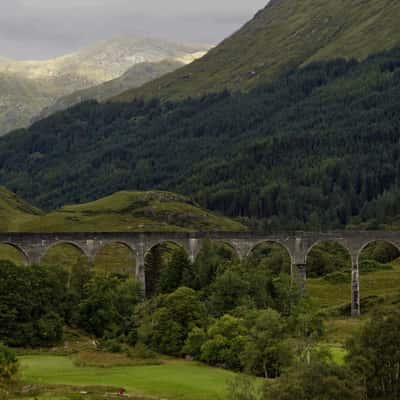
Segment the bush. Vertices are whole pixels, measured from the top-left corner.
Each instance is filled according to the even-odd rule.
[[[122,344],[116,339],[105,339],[100,341],[100,348],[105,351],[107,351],[113,353],[117,353],[122,352],[123,348]]]
[[[390,265],[381,263],[377,261],[373,260],[366,260],[361,262],[360,267],[360,273],[366,273],[378,271],[383,270],[393,270],[393,267]]]
[[[347,359],[351,367],[355,373],[362,377],[362,381],[365,382],[368,398],[375,399],[398,400],[400,391],[400,378],[399,374],[400,358],[400,338],[399,334],[400,328],[400,311],[394,309],[387,313],[379,309],[365,325],[360,334],[355,334],[348,344],[349,353]]]
[[[316,353],[316,358],[312,359],[310,363],[302,363],[291,368],[287,371],[278,379],[265,385],[265,400],[314,400],[318,399],[325,400],[359,400],[363,399],[363,389],[348,369],[339,366],[334,363],[325,355],[321,356]]]
[[[138,343],[134,348],[129,350],[128,352],[128,356],[132,358],[143,359],[153,359],[157,358],[157,353],[152,350],[144,344],[142,343]]]
[[[228,383],[228,398],[231,400],[263,400],[263,394],[261,389],[261,385],[258,387],[254,378],[247,376],[239,375],[232,379]]]
[[[342,271],[336,271],[338,272],[333,272],[328,274],[324,276],[324,280],[328,281],[330,283],[334,284],[351,283],[352,278],[351,273],[350,271],[340,272]]]
[[[19,364],[15,353],[10,349],[4,345],[0,344],[0,387],[3,386],[8,385],[14,381],[15,381],[19,368]]]

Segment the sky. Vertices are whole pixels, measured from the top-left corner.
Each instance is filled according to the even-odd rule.
[[[97,41],[123,35],[135,35],[159,37],[184,42],[195,42],[207,44],[216,44],[238,29],[260,9],[266,6],[267,0],[0,0],[0,56],[15,59],[46,59],[72,52]]]

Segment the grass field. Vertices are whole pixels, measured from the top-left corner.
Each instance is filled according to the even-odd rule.
[[[166,361],[164,365],[102,368],[88,367],[77,367],[70,358],[61,356],[41,355],[25,356],[20,358],[22,372],[21,376],[24,382],[32,384],[49,385],[98,386],[98,385],[111,386],[117,388],[124,388],[132,395],[152,396],[174,400],[197,400],[226,399],[226,391],[227,383],[235,374],[225,370],[208,367],[200,364],[180,360]]]
[[[378,296],[383,299],[387,299],[400,294],[400,266],[398,262],[392,263],[393,269],[389,270],[376,271],[363,274],[360,275],[360,286],[361,302],[368,297],[374,296]],[[338,283],[340,284],[331,283],[322,278],[317,279],[307,279],[307,290],[309,295],[323,308],[327,308],[350,304],[351,298],[351,287],[350,283]]]

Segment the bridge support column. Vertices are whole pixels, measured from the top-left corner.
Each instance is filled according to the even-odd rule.
[[[200,245],[201,247],[200,240],[191,238],[190,240],[189,238],[189,258],[191,263],[194,263],[196,259],[196,257],[200,249]]]
[[[137,253],[136,272],[136,277],[137,283],[138,281],[141,286],[143,291],[143,297],[145,297],[146,293],[146,286],[145,265],[145,256],[144,243],[140,243],[138,247]]]
[[[292,276],[292,280],[300,289],[303,293],[304,295],[306,292],[306,286],[307,274],[306,265],[304,264],[292,264],[291,274]]]
[[[35,246],[29,246],[26,252],[28,265],[32,266],[33,265],[39,265],[41,262],[42,257],[45,252],[45,249],[39,244]]]
[[[352,272],[352,290],[351,309],[351,313],[353,317],[358,317],[361,315],[360,304],[360,289],[359,268],[358,261],[353,261]]]

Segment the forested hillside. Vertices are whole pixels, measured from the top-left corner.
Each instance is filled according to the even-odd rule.
[[[380,223],[399,214],[400,147],[399,143],[400,113],[400,49],[396,49],[367,58],[364,62],[338,60],[316,63],[287,73],[272,84],[258,88],[247,94],[232,94],[225,92],[179,103],[137,100],[128,104],[110,104],[84,103],[37,123],[29,129],[16,132],[0,140],[0,182],[40,206],[49,209],[65,204],[86,201],[123,189],[166,189],[192,194],[203,205],[231,216],[253,217],[267,221],[263,229],[274,226],[296,228],[334,228],[364,221]]]
[[[243,27],[212,50],[203,58],[166,76],[149,83],[138,89],[131,90],[120,96],[119,100],[128,101],[140,96],[150,97],[156,95],[163,99],[179,99],[225,90],[246,90],[273,81],[286,71],[316,61],[334,59],[340,57],[364,60],[368,55],[400,45],[400,31],[398,22],[400,18],[400,3],[396,0],[271,0],[265,8],[257,13],[255,17]]]

